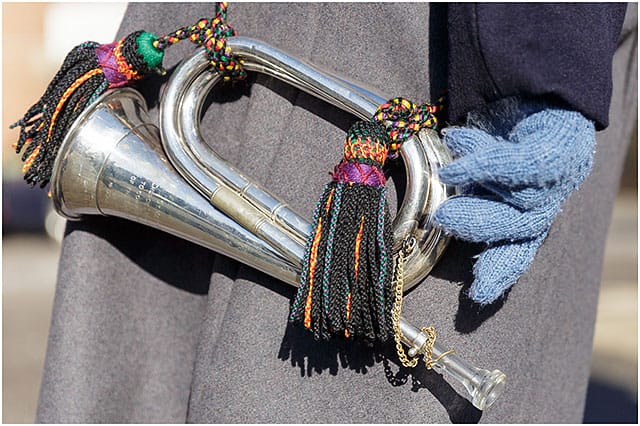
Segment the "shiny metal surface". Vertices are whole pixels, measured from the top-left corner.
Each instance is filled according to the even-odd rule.
[[[268,216],[269,222],[263,220],[259,225],[265,227],[270,222],[283,233],[259,232],[271,236],[270,244],[290,259],[289,253],[299,251],[311,229],[310,224],[291,209],[282,201],[245,177],[243,173],[219,156],[202,138],[199,129],[199,121],[202,105],[208,93],[220,80],[218,74],[211,72],[206,56],[202,53],[193,56],[180,65],[165,89],[160,116],[160,125],[163,143],[170,159],[185,178],[209,196],[206,182],[222,180]],[[408,255],[405,270],[405,291],[416,285],[426,277],[446,248],[447,239],[441,230],[431,225],[431,217],[438,205],[454,191],[439,181],[435,172],[440,166],[450,161],[450,157],[435,131],[426,129],[407,141],[400,152],[406,171],[405,195],[394,220],[395,251],[408,241],[414,248]],[[355,84],[322,71],[260,41],[241,37],[228,38],[228,44],[247,70],[261,72],[280,79],[363,119],[371,118],[378,105],[387,99]],[[224,205],[220,203],[217,207],[229,214]],[[281,238],[287,232],[291,238]],[[249,225],[253,230],[257,226]]]
[[[52,199],[57,212],[70,219],[77,219],[85,215],[96,214],[120,217],[142,223],[196,243],[236,259],[247,257],[248,264],[270,275],[282,276],[288,281],[296,281],[299,269],[261,239],[239,227],[236,222],[210,206],[209,202],[183,180],[166,158],[159,143],[159,132],[156,126],[149,123],[143,98],[133,89],[120,89],[103,95],[78,118],[70,130],[58,153],[51,182]]]
[[[444,376],[449,377],[462,384],[468,393],[467,397],[477,409],[483,410],[492,405],[500,395],[506,384],[506,375],[498,369],[492,371],[476,367],[461,357],[454,351],[449,350],[436,339],[432,349],[433,369]],[[429,337],[420,329],[402,317],[400,327],[403,334],[403,343],[409,347],[408,354],[413,357],[424,353],[424,345]]]
[[[101,96],[73,124],[58,153],[51,181],[51,191],[56,211],[71,219],[93,214],[116,216],[151,226],[229,256],[292,285],[298,284],[305,243],[311,226],[282,202],[250,181],[207,146],[200,136],[198,119],[203,99],[218,80],[207,71],[208,65],[199,52],[174,73],[162,99],[160,115],[163,151],[158,128],[149,122],[144,101],[133,89],[119,89]],[[413,248],[405,259],[405,281],[413,286],[421,281],[437,261],[448,240],[431,225],[431,214],[452,191],[438,181],[435,171],[450,158],[435,132],[425,130],[405,143],[401,153],[408,177],[405,197],[394,221],[395,245]],[[229,45],[243,58],[248,69],[269,73],[360,117],[369,117],[382,98],[354,84],[327,75],[268,46],[250,39],[230,38]],[[433,348],[434,368],[463,384],[477,408],[483,409],[491,405],[503,387],[506,376],[497,370],[491,372],[474,367],[436,343]],[[400,327],[411,357],[425,352],[426,334],[402,317]]]

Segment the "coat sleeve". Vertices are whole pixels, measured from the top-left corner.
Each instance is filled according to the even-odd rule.
[[[624,18],[626,7],[625,3],[589,4],[545,4],[451,3],[448,12],[449,56],[448,60],[449,120],[452,124],[461,122],[467,113],[490,102],[513,95],[530,96],[544,95],[566,107],[578,111],[595,122],[599,130],[607,127],[612,85],[611,66]]]

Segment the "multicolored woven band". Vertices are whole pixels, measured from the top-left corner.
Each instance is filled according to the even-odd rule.
[[[331,174],[335,182],[348,183],[357,183],[375,187],[383,187],[386,183],[386,179],[384,174],[379,167],[363,163],[343,161],[335,167],[334,172]]]
[[[143,75],[135,69],[132,65],[128,63],[123,54],[122,50],[125,39],[125,37],[113,43],[98,46],[96,52],[99,67],[101,68],[108,83],[108,88],[113,88],[122,87],[132,81],[141,79]]]

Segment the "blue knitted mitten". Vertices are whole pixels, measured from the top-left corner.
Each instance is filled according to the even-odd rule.
[[[578,188],[591,171],[595,146],[595,126],[580,114],[541,102],[509,98],[493,103],[485,111],[468,115],[468,127],[451,127],[443,130],[445,144],[450,148],[456,160],[439,171],[440,179],[447,184],[459,186],[462,194],[445,201],[436,211],[435,222],[449,234],[466,241],[487,243],[487,247],[479,256],[474,266],[474,280],[469,291],[470,298],[481,305],[492,303],[508,290],[529,267],[538,249],[546,237],[552,222],[570,193]]]

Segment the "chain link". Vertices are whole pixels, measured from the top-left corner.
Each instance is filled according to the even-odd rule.
[[[409,358],[405,352],[402,342],[403,334],[400,328],[400,322],[403,300],[404,278],[404,259],[406,250],[410,252],[413,247],[409,242],[409,249],[407,250],[407,240],[394,259],[394,269],[393,278],[395,297],[392,312],[392,323],[396,348],[399,359],[403,366],[411,368],[415,367],[419,360],[417,356],[413,358]],[[417,352],[422,353],[425,365],[427,369],[432,369],[434,362],[432,358],[433,354],[433,348],[437,335],[434,327],[422,327],[421,331],[426,334],[427,339]]]

